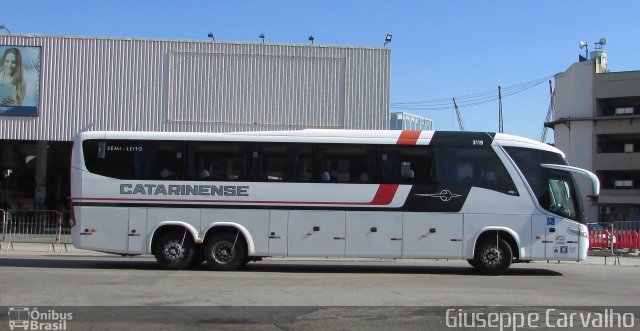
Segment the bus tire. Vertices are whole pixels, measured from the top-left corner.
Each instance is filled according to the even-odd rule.
[[[194,249],[195,251],[194,256],[189,266],[192,267],[197,267],[204,262],[203,249],[202,245],[195,245]]]
[[[481,272],[492,275],[497,275],[501,274],[508,269],[512,262],[513,254],[510,246],[507,241],[501,238],[497,239],[497,246],[495,238],[487,238],[480,242],[476,249],[473,266]]]
[[[242,266],[247,257],[247,250],[244,238],[239,235],[228,232],[222,232],[214,235],[205,243],[204,255],[208,265],[214,270],[235,270]]]
[[[469,264],[470,265],[475,268],[476,268],[475,261],[474,259],[467,259],[467,261]]]
[[[161,266],[168,269],[183,269],[189,266],[194,258],[195,250],[194,244],[190,235],[182,232],[171,232],[163,235],[157,241],[154,252],[156,259]]]

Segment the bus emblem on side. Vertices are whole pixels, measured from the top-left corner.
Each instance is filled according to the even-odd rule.
[[[452,198],[456,198],[461,197],[461,195],[452,193],[449,189],[445,189],[440,192],[441,193],[431,194],[414,194],[418,196],[419,196],[440,198],[443,202],[447,202],[451,200]]]

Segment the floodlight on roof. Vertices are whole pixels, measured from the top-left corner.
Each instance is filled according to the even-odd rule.
[[[391,34],[387,34],[385,38],[384,45],[385,46],[392,41],[392,36]]]

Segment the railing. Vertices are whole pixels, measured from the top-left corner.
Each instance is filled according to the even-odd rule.
[[[599,250],[605,256],[612,255],[616,257],[621,255],[634,256],[638,256],[640,251],[640,222],[621,221],[623,222],[605,223],[599,223],[603,230],[589,230],[589,244],[593,254]]]
[[[6,235],[6,231],[5,233],[6,227],[6,213],[5,211],[0,209],[0,231],[1,235],[0,239],[0,243],[5,241]],[[1,245],[0,247],[1,249]]]
[[[67,250],[67,244],[71,244],[71,225],[69,212],[61,212],[53,210],[0,210],[1,223],[2,229],[2,240],[6,245],[6,249],[13,249],[15,243],[49,243],[50,249],[55,251],[55,245],[60,244],[62,249]]]
[[[640,222],[613,222],[613,228],[612,233],[614,238],[614,242],[612,246],[615,252],[622,253],[628,253],[640,250]]]

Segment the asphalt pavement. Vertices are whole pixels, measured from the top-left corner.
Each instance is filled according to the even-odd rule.
[[[94,256],[114,256],[114,254],[79,249],[70,244],[65,244],[57,243],[53,244],[41,243],[18,243],[0,242],[0,257],[5,256],[35,256],[50,255],[54,254],[59,257],[70,256],[78,257],[79,256],[89,257]],[[595,265],[608,265],[626,267],[640,267],[640,257],[636,256],[610,256],[596,252],[595,255],[590,255],[583,263]],[[318,260],[330,260],[337,261],[341,260],[348,261],[378,261],[381,259],[372,259],[368,258],[364,259],[352,258],[300,258],[274,257],[269,259],[277,261],[302,261],[307,260],[311,261]],[[559,263],[556,261],[550,260],[549,263]],[[576,263],[574,262],[559,262],[562,263]]]

